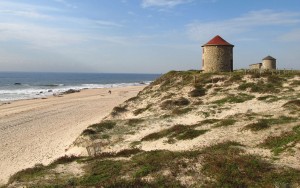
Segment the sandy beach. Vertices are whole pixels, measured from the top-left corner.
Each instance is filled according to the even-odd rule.
[[[112,94],[107,93],[109,89],[95,89],[83,90],[78,93],[64,95],[61,97],[50,97],[46,99],[39,99],[16,101],[9,104],[0,104],[0,170],[0,184],[6,183],[10,175],[25,168],[31,167],[38,163],[47,164],[59,157],[65,155],[70,146],[73,142],[87,126],[100,121],[104,117],[110,113],[115,106],[136,95],[145,86],[130,86],[132,87],[111,88]]]

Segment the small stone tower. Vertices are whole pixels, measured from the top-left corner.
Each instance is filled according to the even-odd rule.
[[[271,56],[269,56],[265,57],[262,61],[262,69],[268,70],[272,70],[276,69],[276,59]]]
[[[231,44],[226,41],[221,37],[218,35],[202,46],[203,50],[202,61],[202,70],[205,72],[228,72],[233,71],[233,49],[234,45]]]

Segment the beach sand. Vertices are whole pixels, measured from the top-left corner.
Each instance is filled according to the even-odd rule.
[[[46,99],[39,99],[16,101],[9,104],[0,104],[0,185],[7,182],[9,177],[16,172],[25,168],[31,167],[38,163],[47,164],[56,159],[65,155],[70,146],[85,128],[92,124],[100,122],[102,118],[109,114],[114,107],[135,95],[146,86],[131,86],[127,87],[106,89],[94,89],[82,90],[82,92],[65,95],[61,97],[50,97]],[[111,90],[112,94],[107,93]]]

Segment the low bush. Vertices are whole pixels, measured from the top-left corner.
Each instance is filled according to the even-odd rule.
[[[278,186],[283,185],[287,187],[292,187],[300,184],[300,171],[289,168],[276,168],[271,164],[260,157],[255,155],[245,154],[243,149],[239,148],[240,144],[233,142],[226,142],[204,149],[203,153],[204,155],[202,172],[211,179],[202,187],[274,187]]]
[[[300,86],[300,80],[295,80],[289,85],[294,86]]]
[[[44,165],[40,164],[36,164],[34,167],[30,168],[24,169],[16,173],[10,177],[8,182],[9,184],[15,182],[26,182],[31,181],[39,177],[40,177],[44,176],[46,172],[45,173],[46,167]]]
[[[180,98],[176,100],[167,100],[163,102],[160,106],[163,110],[172,109],[176,108],[174,107],[179,107],[186,106],[190,104],[190,101],[187,99],[183,97]]]
[[[85,129],[82,133],[81,135],[85,136],[97,134],[98,133],[94,130],[90,129]]]
[[[91,126],[88,127],[91,128],[97,132],[97,133],[102,132],[106,130],[112,129],[116,126],[116,122],[112,121],[103,121],[103,122],[91,125]]]
[[[128,119],[126,123],[127,125],[135,127],[133,126],[135,126],[139,124],[140,124],[146,120],[142,119],[139,119],[136,118],[132,119]]]
[[[278,85],[271,83],[265,83],[261,81],[260,82],[254,83],[244,83],[239,86],[238,89],[244,91],[248,89],[251,91],[249,92],[266,93],[278,93],[280,92],[279,85]]]
[[[193,127],[189,126],[180,125],[176,125],[170,128],[166,129],[165,129],[159,132],[152,133],[142,138],[142,141],[151,141],[160,139],[166,137],[175,139],[173,138],[175,138],[178,140],[182,140],[193,139],[201,135],[206,133],[209,130],[195,130]]]
[[[181,140],[190,140],[196,138],[201,135],[205,134],[205,133],[209,131],[207,130],[201,130],[189,129],[187,130],[182,133],[177,135],[176,138],[176,139]]]
[[[244,129],[249,129],[253,131],[257,131],[269,128],[271,125],[284,124],[288,123],[293,122],[298,119],[296,119],[296,118],[284,116],[280,116],[280,117],[276,119],[274,118],[266,119],[262,119],[258,120],[258,122],[247,125]]]
[[[144,108],[140,108],[133,111],[133,114],[136,116],[143,113],[144,112],[150,109],[152,105],[150,104],[149,104]]]
[[[226,103],[242,103],[246,101],[251,100],[256,97],[252,96],[254,95],[243,94],[245,93],[240,93],[237,95],[230,95],[222,99],[214,101],[215,102],[211,102],[214,104],[223,105]]]
[[[284,104],[283,107],[288,108],[296,109],[300,109],[300,100],[294,100],[290,101]]]
[[[229,82],[231,82],[229,83],[236,82],[242,81],[242,77],[243,79],[242,75],[238,74],[234,74],[229,78]]]
[[[97,154],[97,158],[105,158],[122,157],[129,157],[136,154],[143,152],[144,151],[137,148],[132,148],[134,149],[125,149],[120,151],[116,153],[117,152],[104,152]]]
[[[221,119],[223,120],[219,120],[219,122],[213,127],[224,127],[225,126],[226,127],[234,124],[238,121],[234,119]]]
[[[126,106],[117,106],[115,107],[114,107],[111,113],[112,116],[116,116],[120,114],[121,113],[123,113],[129,110],[126,109]]]
[[[192,97],[199,97],[207,95],[206,94],[206,89],[202,88],[197,88],[193,90],[188,93],[189,96]]]
[[[257,100],[259,100],[269,102],[274,102],[280,99],[276,96],[272,95],[266,95],[264,96],[258,97]]]
[[[271,149],[274,153],[276,155],[277,155],[284,151],[288,148],[295,145],[296,143],[300,142],[300,125],[295,127],[294,127],[292,131],[288,132],[285,132],[278,136],[269,136],[260,146]]]
[[[172,114],[175,115],[182,115],[187,113],[193,110],[193,108],[182,108],[184,109],[178,108],[174,108],[176,109],[172,110]]]
[[[74,155],[69,156],[65,155],[66,156],[63,156],[55,160],[51,165],[64,164],[69,163],[75,161],[79,159],[80,159],[82,158]]]

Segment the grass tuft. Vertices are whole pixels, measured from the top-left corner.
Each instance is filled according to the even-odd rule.
[[[257,131],[266,129],[270,127],[272,125],[284,124],[288,123],[293,122],[297,119],[296,118],[284,116],[280,116],[280,117],[276,119],[274,118],[266,119],[262,119],[258,120],[258,122],[247,125],[244,129],[249,129],[253,131]]]
[[[159,106],[164,110],[168,110],[176,108],[174,107],[179,107],[186,106],[190,104],[190,101],[187,99],[183,97],[180,98],[176,100],[166,100]]]
[[[226,127],[232,125],[234,125],[237,121],[237,120],[229,118],[230,119],[223,119],[218,122],[214,127]]]
[[[288,168],[284,169],[276,168],[266,161],[255,155],[244,154],[243,149],[239,148],[240,144],[233,142],[226,142],[204,149],[204,155],[202,172],[206,175],[213,180],[209,181],[204,187],[276,187],[279,185],[286,185],[287,187],[291,187],[300,183],[300,171]]]
[[[188,95],[191,97],[199,97],[207,95],[206,94],[206,89],[202,87],[197,87],[199,88],[196,88],[189,92]]]
[[[157,140],[162,138],[167,137],[170,139],[174,139],[175,138],[178,140],[182,140],[193,139],[201,135],[206,133],[209,130],[196,130],[189,126],[180,125],[176,125],[168,129],[165,129],[159,132],[152,133],[142,138],[142,141],[150,141]]]
[[[249,92],[266,93],[279,93],[280,91],[280,85],[278,85],[275,83],[265,83],[261,81],[260,81],[256,83],[244,83],[239,86],[238,89],[244,91],[248,89],[251,91]]]
[[[229,95],[229,96],[219,100],[217,100],[211,103],[214,103],[212,104],[224,105],[226,103],[242,103],[244,102],[252,99],[255,98],[253,95],[243,94],[245,93],[240,93],[237,95]]]
[[[116,126],[116,122],[112,121],[103,121],[103,122],[95,124],[94,124],[88,127],[94,129],[97,133],[102,132],[106,130],[112,129]]]
[[[300,100],[294,100],[290,101],[284,104],[283,107],[288,108],[296,109],[300,109]]]
[[[266,139],[260,146],[271,149],[274,154],[277,155],[284,151],[288,148],[295,145],[296,143],[300,142],[300,125],[299,125],[295,127],[294,127],[292,131],[283,133],[279,136],[271,136]]]
[[[143,113],[144,112],[150,109],[152,105],[150,104],[149,104],[144,108],[140,108],[133,111],[133,114],[136,116]]]
[[[264,96],[258,97],[257,100],[269,102],[269,103],[274,102],[279,100],[281,98],[276,97],[278,96],[270,95],[266,95]]]
[[[111,114],[113,117],[125,112],[129,110],[126,109],[126,106],[117,106],[115,107],[114,107],[111,113]]]

